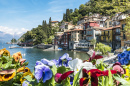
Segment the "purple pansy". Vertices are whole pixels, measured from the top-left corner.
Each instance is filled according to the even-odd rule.
[[[74,76],[73,78],[73,76],[69,76],[70,78],[70,84],[73,85]]]
[[[53,62],[46,59],[41,59],[41,62],[46,65],[51,66],[55,65],[54,64]]]
[[[129,62],[129,60],[125,58],[124,61],[124,63],[126,66]]]
[[[126,52],[128,51],[124,51],[124,52],[120,54],[121,59],[122,58],[126,58],[128,53]]]
[[[48,80],[51,79],[52,75],[53,75],[51,69],[47,66],[43,64],[41,65],[42,64],[35,66],[35,77],[39,83],[40,78],[41,79],[43,79],[43,83],[44,83]],[[38,63],[38,62],[37,61],[37,63]]]
[[[59,60],[53,59],[54,60],[50,60],[57,66],[59,62],[57,61]]]
[[[124,58],[121,58],[120,61],[121,65],[124,65]]]
[[[43,65],[44,64],[40,61],[36,61],[36,62],[35,66],[39,65]]]
[[[66,53],[62,56],[58,58],[60,59],[58,60],[59,62],[59,66],[63,65],[62,64],[66,67],[69,66],[68,63],[71,59],[72,61],[72,58],[68,56],[70,55]]]

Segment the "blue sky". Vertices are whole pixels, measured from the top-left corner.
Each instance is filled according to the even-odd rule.
[[[1,31],[12,34],[15,33],[20,35],[24,33],[28,30],[32,30],[30,29],[37,27],[39,25],[41,25],[43,20],[47,20],[48,23],[49,17],[51,17],[53,21],[61,21],[63,17],[63,12],[64,14],[67,8],[73,9],[77,7],[78,9],[81,4],[85,4],[88,0],[0,0],[0,31]]]

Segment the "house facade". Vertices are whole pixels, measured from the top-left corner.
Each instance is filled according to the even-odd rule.
[[[58,23],[60,22],[58,21],[51,21],[52,28],[53,27],[59,27]]]
[[[69,43],[69,49],[76,49],[76,45],[80,42],[79,41],[83,39],[83,29],[74,29],[73,31],[72,29],[70,35],[71,33],[71,41]]]

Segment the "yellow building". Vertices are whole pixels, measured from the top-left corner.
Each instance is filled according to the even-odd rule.
[[[101,42],[110,46],[111,48],[112,46],[112,27],[108,28],[101,30]]]
[[[124,46],[130,47],[130,37],[129,33],[126,33],[122,31],[121,34],[121,47],[126,47]],[[121,27],[121,31],[122,29],[123,31],[126,24],[126,20],[125,19],[121,19],[123,20],[120,20]]]

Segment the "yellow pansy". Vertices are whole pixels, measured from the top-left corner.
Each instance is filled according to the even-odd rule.
[[[7,50],[5,49],[7,48],[4,48],[0,50],[0,55],[10,56],[10,52]]]
[[[12,57],[14,58],[15,62],[18,62],[20,58],[22,58],[21,52],[16,52],[18,53],[14,53]]]
[[[10,56],[10,52],[7,50],[6,49],[3,53],[4,56]]]
[[[129,64],[126,69],[124,70],[126,70],[126,74],[123,75],[125,75],[125,79],[128,80],[130,79],[130,68],[129,70],[130,66]]]
[[[14,78],[14,77],[16,74],[15,69],[7,69],[9,70],[4,70],[0,71],[0,81],[7,81],[13,78]]]

